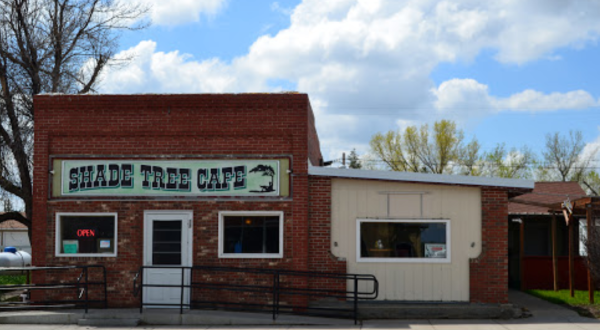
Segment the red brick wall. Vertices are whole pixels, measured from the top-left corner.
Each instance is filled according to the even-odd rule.
[[[309,265],[309,269],[313,271],[333,273],[347,273],[346,261],[339,261],[336,257],[331,254],[331,178],[311,176],[309,179],[309,252],[310,258]],[[346,289],[346,282],[329,278],[324,278],[310,282],[311,288],[320,289],[328,288],[342,291]]]
[[[316,128],[314,115],[311,108],[308,112],[308,124],[309,122],[308,129],[309,127],[308,136],[308,145],[309,149],[308,151],[310,160],[313,166],[319,166],[322,159],[319,140]]]
[[[247,267],[277,267],[289,269],[308,270],[308,191],[307,159],[317,157],[318,140],[309,147],[308,138],[317,139],[307,94],[232,94],[226,95],[86,95],[36,96],[34,100],[36,114],[34,168],[33,265],[104,264],[108,271],[109,300],[112,306],[135,306],[139,301],[130,294],[133,276],[142,264],[143,230],[143,211],[164,209],[179,210],[194,210],[194,234],[193,261],[195,265],[227,265]],[[215,156],[229,155],[250,158],[254,155],[263,157],[289,155],[293,172],[291,180],[291,198],[282,200],[270,198],[255,201],[233,198],[229,201],[217,201],[204,199],[180,201],[144,200],[140,201],[80,200],[54,200],[48,196],[50,159],[52,155],[83,157],[95,155],[153,156]],[[218,212],[222,210],[279,210],[284,212],[284,259],[217,259],[217,244]],[[118,212],[118,256],[114,258],[59,258],[54,256],[56,212]]]
[[[195,265],[228,265],[254,267],[276,267],[289,269],[334,272],[346,272],[346,264],[330,256],[331,178],[307,177],[308,159],[316,165],[321,157],[312,111],[306,94],[242,94],[238,95],[132,95],[36,96],[34,100],[36,112],[34,170],[33,261],[35,265],[102,264],[107,265],[111,306],[135,306],[139,301],[130,294],[133,276],[142,263],[143,231],[143,210],[179,209],[194,211],[194,236],[193,261]],[[49,192],[50,155],[82,157],[95,155],[118,156],[213,156],[217,158],[227,155],[245,157],[290,155],[292,163],[291,188],[292,196],[288,199],[245,200],[241,198],[221,201],[203,199],[180,201],[51,200]],[[470,264],[471,301],[476,302],[502,303],[507,301],[507,193],[504,189],[483,187],[482,193],[483,243],[481,256]],[[217,237],[218,215],[219,210],[280,210],[284,212],[284,259],[217,259]],[[118,258],[58,258],[54,256],[55,212],[118,212]],[[312,288],[322,285],[344,286],[338,282],[330,283],[325,281],[311,283]],[[310,285],[295,278],[304,286]]]
[[[476,259],[472,259],[470,265],[470,302],[493,303],[508,303],[508,297],[508,198],[506,189],[490,187],[481,187],[481,193],[482,215],[482,251],[480,256]]]

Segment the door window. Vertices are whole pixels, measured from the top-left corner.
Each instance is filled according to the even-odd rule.
[[[182,265],[182,260],[181,250],[182,244],[182,220],[170,221],[165,221],[155,220],[153,222],[152,245],[152,265]]]

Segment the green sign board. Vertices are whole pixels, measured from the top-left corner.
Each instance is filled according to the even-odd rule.
[[[76,240],[63,240],[63,253],[69,254],[73,254],[78,253],[78,241]]]
[[[61,196],[68,196],[251,196],[280,196],[280,161],[271,159],[263,160],[97,160],[62,160],[61,179]]]

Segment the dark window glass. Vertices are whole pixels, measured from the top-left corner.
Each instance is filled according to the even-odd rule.
[[[547,219],[541,220],[528,219],[524,221],[524,254],[527,256],[551,256],[551,222],[546,220]]]
[[[443,223],[411,222],[362,222],[360,226],[361,258],[447,258],[447,247],[446,237],[447,225]]]
[[[182,259],[181,253],[182,231],[182,223],[181,219],[176,221],[153,221],[153,246],[152,261],[153,265],[181,265]]]
[[[60,216],[60,237],[59,242],[60,248],[60,252],[66,254],[91,254],[104,253],[111,254],[115,252],[115,217],[110,215],[96,216],[84,215],[78,216],[76,215]]]
[[[280,227],[280,216],[223,216],[223,227],[224,235],[223,249],[224,253],[243,253],[274,254],[279,253]]]
[[[562,216],[557,216],[556,242],[557,246],[557,256],[569,256],[569,234],[568,236],[569,230],[566,222]]]

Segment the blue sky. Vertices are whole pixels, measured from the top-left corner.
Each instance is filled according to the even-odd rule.
[[[223,9],[216,14],[202,15],[198,21],[186,22],[182,24],[154,24],[148,29],[125,34],[121,44],[123,49],[135,46],[142,40],[153,40],[157,42],[157,50],[166,52],[177,50],[183,53],[191,54],[198,59],[216,57],[228,61],[237,56],[243,55],[257,38],[264,34],[274,33],[289,26],[290,20],[289,14],[282,13],[286,10],[292,10],[300,1],[276,1],[266,0],[237,1],[226,1]]]
[[[324,158],[333,159],[355,147],[361,154],[367,153],[369,139],[375,133],[445,119],[455,119],[468,137],[476,136],[487,151],[498,143],[505,142],[509,147],[527,145],[537,153],[543,148],[545,134],[558,131],[581,130],[590,147],[599,146],[600,48],[597,43],[600,32],[600,4],[594,1],[536,0],[525,1],[501,0],[490,2],[467,0],[432,1],[364,0],[333,0],[325,2],[316,0],[277,1],[205,0],[164,2],[157,0],[139,0],[154,6],[151,12],[153,25],[145,30],[125,33],[121,40],[121,51],[116,57],[134,55],[134,61],[126,68],[106,70],[100,90],[105,93],[204,93],[271,92],[295,90],[309,94],[315,112]]]

